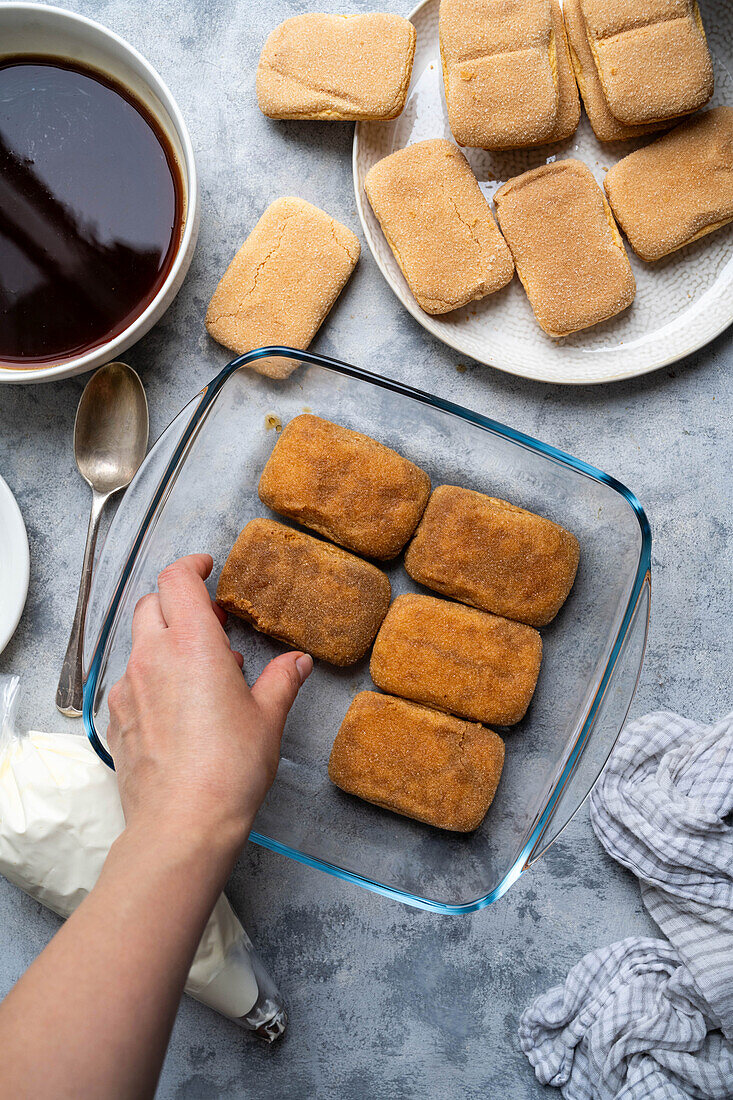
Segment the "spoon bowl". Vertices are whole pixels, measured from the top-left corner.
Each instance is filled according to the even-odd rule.
[[[97,371],[84,389],[77,411],[74,430],[74,449],[76,462],[81,475],[94,491],[103,494],[113,493],[128,486],[145,456],[148,440],[148,408],[144,389],[136,372],[122,362],[113,362]]]

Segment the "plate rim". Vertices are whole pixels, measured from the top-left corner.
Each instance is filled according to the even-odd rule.
[[[370,253],[385,281],[403,308],[433,337],[460,354],[480,364],[512,376],[550,385],[573,386],[593,386],[624,381],[654,372],[681,360],[705,347],[733,324],[733,277],[729,281],[731,306],[729,314],[722,314],[722,321],[700,339],[693,339],[692,343],[665,355],[660,359],[640,367],[631,366],[626,370],[618,370],[591,378],[550,377],[534,372],[529,373],[511,365],[500,365],[485,358],[480,359],[465,350],[447,334],[436,330],[432,317],[420,308],[408,287],[408,296],[403,298],[373,246],[371,229],[368,224],[365,210],[366,194],[359,185],[357,162],[359,154],[362,126],[370,126],[369,122],[357,121],[352,141],[352,175],[356,206],[361,225]],[[406,18],[412,23],[423,9],[440,0],[420,0]],[[713,287],[709,287],[700,300],[701,304]]]
[[[4,651],[12,638],[20,621],[26,604],[30,577],[30,552],[26,526],[16,498],[4,478],[0,475],[0,514],[10,519],[10,531],[11,541],[20,552],[20,576],[10,580],[19,579],[18,599],[14,606],[11,602],[11,611],[10,618],[4,622],[0,619],[0,655]]]

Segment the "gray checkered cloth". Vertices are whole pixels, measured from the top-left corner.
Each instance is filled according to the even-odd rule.
[[[587,954],[571,971],[564,982],[538,997],[520,1018],[519,1040],[540,1082],[559,1088],[565,1100],[732,1100],[733,1096],[733,827],[725,820],[733,811],[733,714],[708,728],[663,711],[626,725],[591,797],[591,820],[598,838],[611,856],[639,877],[643,904],[668,940],[631,937]]]

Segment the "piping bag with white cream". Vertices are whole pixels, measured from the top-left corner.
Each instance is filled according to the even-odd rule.
[[[69,916],[94,887],[111,845],[125,827],[115,774],[100,761],[84,736],[33,731],[23,734],[15,729],[19,677],[0,675],[0,873],[35,899],[64,918]],[[185,992],[269,1042],[281,1036],[288,1018],[278,990],[225,896],[221,895],[207,924],[187,979]]]

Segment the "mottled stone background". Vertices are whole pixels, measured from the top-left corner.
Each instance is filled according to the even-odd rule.
[[[519,1012],[534,995],[559,980],[584,952],[630,933],[652,933],[634,879],[604,856],[583,808],[549,854],[495,905],[469,917],[441,917],[407,908],[250,845],[243,854],[229,892],[264,957],[280,980],[292,1014],[288,1038],[269,1050],[189,998],[182,1004],[161,1082],[160,1097],[187,1100],[231,1097],[408,1098],[499,1097],[523,1100],[541,1093],[515,1040]],[[431,339],[400,307],[366,249],[357,271],[313,346],[367,368],[376,360],[394,376],[488,414],[606,469],[634,489],[648,511],[653,531],[654,594],[650,641],[633,715],[665,707],[709,721],[728,705],[730,615],[729,412],[733,337],[726,334],[691,359],[638,380],[612,386],[568,388],[529,383],[467,361]],[[125,357],[142,375],[150,400],[152,439],[228,358],[207,340],[202,323],[205,305],[226,263],[268,202],[282,194],[297,194],[323,207],[359,232],[351,179],[351,125],[271,123],[255,107],[253,81],[257,55],[268,29],[306,5],[276,0],[65,0],[66,4],[109,25],[145,53],[171,87],[189,123],[202,183],[202,230],[191,272],[175,304],[155,330]],[[53,709],[53,694],[73,612],[89,496],[75,469],[71,449],[73,419],[84,378],[54,384],[0,389],[0,472],[17,495],[28,528],[33,566],[28,604],[17,634],[0,659],[0,671],[21,673],[26,690],[23,712],[27,722],[63,724]],[[0,881],[0,995],[7,991],[57,927],[56,919],[9,885]],[[390,7],[408,14],[410,0],[395,0]],[[350,9],[371,9],[369,0],[351,0]],[[322,7],[343,10],[334,0]]]

